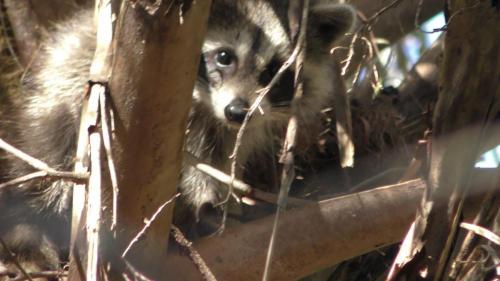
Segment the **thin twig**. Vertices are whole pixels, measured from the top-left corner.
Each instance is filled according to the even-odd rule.
[[[56,172],[38,171],[14,179],[5,183],[0,184],[0,189],[7,187],[21,184],[30,181],[41,178],[45,179],[60,180],[66,180],[77,183],[84,182],[89,179],[87,174],[83,175],[78,175],[72,172]]]
[[[231,180],[231,176],[216,168],[208,164],[204,163],[198,158],[189,152],[184,150],[184,157],[183,159],[186,164],[207,175],[215,179],[220,182],[225,184],[229,186],[232,184],[235,190],[244,195],[251,194],[252,190],[251,186],[238,179]]]
[[[127,270],[133,275],[134,281],[140,280],[141,281],[154,281],[140,272],[126,260],[125,259],[121,259],[124,263]],[[130,280],[126,273],[123,273],[122,276],[126,280]]]
[[[99,236],[101,220],[101,143],[101,135],[97,132],[91,132],[90,137],[91,165],[91,174],[88,185],[87,216],[86,224],[88,248],[87,249],[87,267],[86,272],[87,280],[92,281],[97,281],[99,269],[98,269],[100,237]]]
[[[2,139],[0,137],[0,148],[12,154],[18,158],[22,160],[34,168],[38,170],[49,172],[57,172],[57,171],[44,162],[31,156],[9,144]]]
[[[377,18],[390,9],[394,7],[399,4],[403,0],[394,0],[394,1],[379,10],[369,18],[368,19],[365,23],[365,25],[371,25]]]
[[[152,216],[151,218],[143,220],[145,221],[145,225],[130,242],[120,257],[124,258],[130,250],[140,239],[146,232],[151,225],[156,219],[158,215],[162,212],[164,208],[170,204],[180,196],[180,193],[177,193],[171,198],[160,206]]]
[[[378,55],[378,49],[374,43],[373,45],[373,40],[374,36],[371,28],[374,22],[383,14],[403,1],[401,0],[394,0],[394,1],[380,9],[368,19],[362,13],[358,12],[358,17],[363,24],[357,28],[357,29],[354,33],[349,46],[349,51],[346,59],[340,63],[346,63],[342,69],[342,77],[346,74],[349,67],[352,61],[352,59],[355,53],[354,46],[357,41],[360,37],[364,38],[365,37],[360,35],[365,31],[369,31],[371,40],[367,40],[372,43],[366,44],[375,51],[373,52]],[[378,76],[378,73],[374,73],[374,74]],[[369,57],[373,57],[373,53],[372,55]]]
[[[42,178],[47,176],[47,172],[43,171],[39,171],[19,177],[7,182],[0,184],[0,189],[10,186],[12,186],[24,183],[35,179]]]
[[[360,32],[359,30],[358,32],[354,33],[352,37],[351,41],[349,45],[349,51],[346,59],[341,62],[341,63],[345,63],[344,67],[342,68],[341,75],[344,76],[345,76],[349,67],[351,63],[355,53],[354,48],[355,50],[354,46],[358,39]]]
[[[461,270],[464,265],[457,261],[467,260],[467,256],[472,257],[471,252],[478,241],[478,235],[475,235],[475,231],[469,231],[465,236],[458,252],[455,258],[455,264],[451,268],[449,276],[456,279]],[[494,212],[496,204],[494,199],[496,191],[494,188],[490,188],[484,197],[481,203],[480,208],[472,222],[473,225],[483,225],[488,224],[489,218],[488,218],[491,212]],[[497,176],[492,182],[498,182]]]
[[[195,264],[199,271],[202,275],[203,279],[207,281],[215,281],[217,280],[214,275],[201,256],[192,245],[192,242],[188,240],[180,230],[180,229],[173,225],[171,225],[171,233],[173,237],[178,244],[188,252],[190,260]]]
[[[297,136],[298,122],[297,116],[293,114],[289,121],[281,155],[280,161],[283,165],[283,169],[281,177],[280,189],[276,213],[273,224],[273,227],[268,249],[264,271],[262,279],[264,281],[270,280],[271,264],[273,259],[275,248],[275,242],[277,238],[279,228],[280,214],[285,211],[290,187],[295,177],[294,156],[294,150]],[[303,85],[302,70],[306,52],[306,31],[308,23],[309,0],[303,0],[301,9],[300,28],[297,38],[295,49],[297,52],[297,56],[295,60],[295,88],[294,99],[300,99],[303,94]]]
[[[500,236],[499,236],[492,231],[489,230],[483,227],[473,224],[462,222],[460,225],[460,227],[473,232],[477,235],[481,236],[486,239],[499,246],[500,246]]]
[[[117,223],[117,209],[118,193],[119,193],[117,176],[111,146],[111,133],[110,129],[108,125],[108,112],[110,109],[108,105],[105,92],[100,92],[100,111],[102,131],[103,144],[105,149],[107,160],[110,177],[113,193],[113,205],[112,220],[111,231],[115,230]]]
[[[39,272],[31,272],[29,273],[31,277],[31,278],[35,279],[44,278],[50,278],[48,279],[58,278],[59,280],[63,277],[67,277],[68,273],[64,271],[41,271]],[[18,277],[11,279],[8,280],[10,281],[21,281],[30,280],[23,276],[18,276]]]
[[[0,184],[0,189],[5,187],[14,185],[22,183],[38,178],[46,178],[61,179],[70,181],[78,183],[86,181],[89,177],[88,173],[79,173],[73,172],[59,171],[51,167],[44,162],[29,155],[9,144],[0,138],[0,148],[12,154],[21,160],[22,160],[39,171],[17,178],[5,183]]]

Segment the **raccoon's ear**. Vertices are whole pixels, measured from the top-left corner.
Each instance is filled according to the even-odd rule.
[[[318,42],[318,39],[322,47],[327,48],[331,47],[331,44],[337,40],[353,27],[356,17],[356,12],[352,6],[343,4],[321,3],[311,7],[309,17],[308,37],[310,37],[314,42]]]

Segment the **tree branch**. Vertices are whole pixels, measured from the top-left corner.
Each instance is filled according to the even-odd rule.
[[[414,211],[422,194],[424,183],[417,180],[409,182],[327,200],[314,204],[307,204],[282,214],[280,221],[280,231],[277,237],[272,272],[273,280],[293,280],[339,262],[399,241],[414,217]],[[205,238],[195,242],[195,247],[211,269],[218,280],[257,280],[261,278],[268,245],[267,239],[272,231],[273,216],[250,222],[239,227],[229,228],[220,236]],[[200,277],[189,261],[178,256],[169,257],[168,265],[170,276],[175,276],[177,280],[198,280]]]

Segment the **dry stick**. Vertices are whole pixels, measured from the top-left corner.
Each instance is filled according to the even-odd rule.
[[[86,228],[87,230],[87,259],[86,276],[88,281],[96,281],[98,278],[99,268],[99,234],[101,219],[101,186],[102,182],[101,171],[101,138],[96,126],[89,128],[90,137],[89,135],[91,155],[91,177],[89,181],[88,191],[87,214]],[[110,0],[101,0],[96,2],[96,18],[97,28],[96,49],[90,70],[91,79],[105,79],[109,78],[110,70],[110,52],[112,40],[112,8]],[[93,109],[98,117],[99,107],[99,97],[103,96],[106,92],[106,85],[99,83],[91,86],[91,97],[95,95],[97,100],[96,106]],[[95,121],[99,120],[96,117]]]
[[[156,211],[151,217],[150,219],[145,219],[145,224],[144,226],[129,243],[125,250],[123,252],[121,256],[122,258],[126,258],[125,257],[135,243],[137,243],[140,239],[146,232],[151,225],[156,219],[158,215],[162,212],[164,208],[170,204],[180,196],[180,193],[177,193],[171,198],[160,206]]]
[[[474,231],[469,231],[466,235],[458,252],[456,255],[454,263],[451,268],[449,275],[452,278],[456,278],[460,272],[463,265],[460,261],[467,259],[471,252],[473,245],[476,241],[476,234],[479,234]],[[484,197],[481,206],[474,219],[472,223],[474,225],[479,225],[487,223],[487,218],[486,218],[493,208],[495,208],[494,200],[496,192],[495,188],[491,188]],[[466,227],[463,227],[463,222],[460,226],[466,229]],[[494,182],[497,182],[496,178]]]
[[[402,2],[402,0],[395,0],[383,8],[382,8],[374,14],[367,20],[367,24],[371,25],[376,19],[391,8],[392,8]]]
[[[73,172],[59,171],[51,167],[47,164],[27,154],[16,148],[4,141],[5,140],[0,139],[0,149],[3,149],[8,152],[27,163],[39,171],[19,177],[5,183],[0,184],[0,189],[5,187],[19,184],[39,178],[51,178],[57,180],[66,180],[71,181],[77,183],[85,181],[88,179],[88,173],[79,173]]]
[[[189,152],[184,150],[184,157],[183,159],[186,164],[199,171],[228,186],[232,185],[231,184],[231,176],[220,170],[210,165],[203,162],[198,158]],[[248,184],[236,178],[233,182],[234,189],[243,195],[250,195],[250,197],[272,204],[277,204],[278,200],[278,195],[260,190],[254,188]],[[313,201],[297,198],[290,197],[288,201],[294,205],[299,206],[307,204],[313,203]]]
[[[262,281],[270,280],[271,263],[274,254],[276,238],[278,234],[278,227],[281,213],[285,211],[289,190],[295,176],[294,163],[294,155],[293,151],[295,147],[298,121],[296,115],[292,115],[289,121],[280,161],[283,165],[283,169],[281,179],[281,183],[276,214],[274,219],[272,233],[270,239],[266,260]],[[306,47],[306,29],[308,22],[309,0],[303,0],[302,7],[300,25],[296,46],[297,53],[297,57],[295,61],[295,92],[294,99],[298,99],[302,98],[303,90],[302,69],[305,57]]]
[[[355,32],[349,46],[349,52],[347,58],[341,63],[345,63],[345,64],[342,70],[343,77],[346,73],[351,63],[352,59],[354,55],[354,45],[358,39],[360,34],[363,30],[371,28],[372,25],[377,18],[390,9],[399,4],[403,0],[395,0],[389,4],[385,6],[379,10],[369,18],[362,21],[364,22]]]
[[[21,184],[35,179],[48,177],[47,176],[47,173],[44,171],[39,171],[19,177],[7,182],[0,184],[0,189],[10,186]]]
[[[187,239],[181,231],[180,229],[173,225],[171,225],[171,231],[172,235],[177,243],[186,250],[188,251],[190,260],[194,263],[198,270],[202,275],[203,279],[209,281],[217,281],[214,275],[201,256],[192,245],[192,242]]]
[[[89,129],[97,126],[99,102],[99,92],[90,88],[89,89],[90,92],[88,98],[83,100],[81,122],[79,132],[79,137],[77,146],[76,159],[74,169],[75,172],[87,172],[89,164]],[[80,184],[76,184],[73,188],[72,216],[71,227],[70,248],[70,271],[75,272],[80,272],[77,270],[72,271],[71,267],[75,266],[83,268],[83,265],[75,265],[83,259],[76,256],[76,241],[81,232],[80,223],[86,201],[86,183],[82,183]],[[99,84],[95,84],[92,88],[101,86]]]
[[[354,51],[355,48],[354,45],[356,42],[359,36],[362,26],[359,30],[354,33],[348,48],[349,48],[349,51],[346,59],[342,61],[341,62],[341,63],[345,63],[344,67],[342,69],[341,74],[342,76],[346,75],[348,69],[351,63],[355,52]]]
[[[53,177],[53,178],[69,180],[75,182],[80,182],[88,179],[88,173],[79,173],[73,172],[59,171],[51,167],[44,162],[31,156],[16,148],[6,142],[0,138],[0,149],[2,149],[22,160],[34,168],[46,174],[45,177]]]
[[[216,168],[208,164],[204,163],[198,158],[189,152],[184,150],[183,160],[187,163],[186,164],[207,175],[215,179],[220,182],[225,184],[229,186],[232,184],[233,188],[240,193],[246,195],[250,194],[252,191],[252,187],[240,180],[236,179],[232,179],[231,176]]]
[[[373,79],[371,82],[372,87],[374,90],[381,85],[377,68],[375,63],[372,63],[372,67]],[[374,56],[374,46],[372,42],[365,37],[364,36],[360,38],[363,42],[364,42],[368,49],[368,58],[371,60],[373,60]]]
[[[59,280],[63,279],[60,277],[66,277],[68,276],[67,272],[61,271],[41,271],[39,272],[31,272],[30,274],[31,278],[37,279],[42,278],[58,278],[58,280]],[[29,279],[23,276],[21,276],[11,279],[8,280],[10,281],[20,281],[29,280]]]
[[[0,139],[0,148],[1,148],[27,163],[36,169],[40,170],[49,171],[54,170],[48,166],[49,165],[25,153],[9,144],[2,139]]]
[[[494,243],[499,246],[500,246],[500,236],[499,236],[492,231],[489,230],[485,228],[474,224],[467,223],[461,222],[460,227],[470,231]]]
[[[471,188],[471,169],[469,168],[463,177],[465,184],[462,195],[457,196],[457,186],[450,194],[451,198],[448,203],[449,205],[449,211],[452,216],[450,224],[450,229],[440,255],[435,273],[434,281],[441,280],[445,273],[446,268],[451,261],[449,259],[453,250],[453,245],[457,239],[458,231],[462,218],[462,213],[465,206],[465,200]],[[483,122],[479,137],[477,138],[478,142],[474,145],[473,149],[475,155],[479,155],[480,146],[484,139],[484,138],[488,116],[486,118]],[[494,96],[490,101],[490,105],[494,104],[495,100]],[[452,202],[456,199],[453,197],[458,197],[456,203]],[[451,209],[455,206],[455,210]]]
[[[113,193],[113,205],[112,222],[111,229],[113,232],[116,228],[117,222],[117,205],[118,195],[119,191],[118,186],[116,170],[113,158],[111,147],[111,133],[110,129],[108,125],[108,113],[110,110],[106,97],[106,93],[101,91],[100,96],[100,111],[103,141],[103,144],[105,149],[107,160],[110,177]]]
[[[7,252],[8,256],[8,257],[21,272],[22,272],[26,279],[33,281],[32,277],[30,275],[23,267],[19,262],[15,253],[12,252],[6,244],[4,240],[0,237],[0,243],[5,251]]]
[[[46,179],[61,180],[67,180],[76,183],[86,182],[88,179],[88,174],[76,174],[72,172],[63,172],[59,171],[53,172],[42,171],[38,171],[14,179],[5,183],[0,184],[0,189],[10,186],[21,184],[32,180],[42,178]]]
[[[278,248],[275,253],[271,279],[282,280],[295,280],[325,267],[376,249],[382,245],[397,243],[401,238],[414,217],[414,210],[422,195],[424,182],[417,180],[406,183],[382,187],[378,189],[334,198],[285,212],[281,216]],[[250,222],[228,230],[223,235],[197,240],[194,245],[220,280],[261,280],[263,267],[251,265],[264,264],[274,216]],[[184,259],[177,258],[170,263],[172,276],[183,276],[185,280],[195,280],[198,274],[194,269],[190,273],[184,273],[191,264]],[[357,240],[353,243],[337,243],[347,237]],[[359,235],[360,229],[369,230],[366,235]],[[304,264],[304,259],[312,260]],[[323,249],[318,252],[310,249]],[[360,215],[368,211],[367,216]]]
[[[140,272],[134,267],[127,260],[123,259],[122,261],[123,261],[127,270],[132,274],[134,278],[133,280],[136,281],[138,280],[143,281],[155,281],[147,277]],[[126,273],[122,273],[122,277],[126,280],[130,280],[127,275]]]
[[[87,280],[94,281],[98,280],[99,241],[99,235],[101,219],[101,149],[101,137],[99,132],[95,131],[90,134],[91,168],[91,175],[89,180],[88,189],[87,217],[86,224],[88,249],[87,256],[87,267],[86,271],[87,275]]]

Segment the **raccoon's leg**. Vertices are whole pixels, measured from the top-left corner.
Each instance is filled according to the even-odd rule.
[[[8,250],[15,254],[27,271],[59,270],[69,244],[69,213],[71,209],[71,189],[70,185],[61,181],[45,180],[35,180],[21,184],[0,189],[0,237],[5,243],[8,249],[0,246],[0,262],[7,264],[9,269],[15,268]],[[17,109],[16,114],[12,118],[17,126],[12,129],[16,137],[10,138],[7,141],[32,156],[45,162],[50,166],[63,171],[68,171],[72,170],[78,119],[64,110],[58,110],[61,105],[54,101],[53,110],[44,115],[32,117],[31,112],[21,108]],[[34,169],[22,161],[12,156],[8,160],[8,167],[5,178],[0,179],[1,182],[16,178],[34,172]],[[38,113],[41,111],[32,111]]]
[[[20,194],[12,195],[12,193],[4,190],[0,195],[0,239],[2,240],[0,244],[0,280],[9,280],[9,276],[13,278],[22,274],[17,263],[27,272],[56,271],[62,269],[62,262],[66,261],[67,252],[69,245],[69,234],[70,230],[67,218],[56,215],[45,210],[41,210],[31,205],[28,198]]]
[[[0,280],[5,281],[23,276],[23,274],[19,267],[29,273],[34,273],[48,271],[57,271],[61,269],[60,250],[61,246],[54,237],[45,231],[46,225],[40,227],[40,222],[27,222],[23,223],[15,223],[2,226],[1,232],[2,244],[0,244],[0,276]],[[38,279],[36,280],[58,280],[54,275],[54,278]],[[67,232],[60,228],[57,231]],[[58,227],[52,221],[53,227]]]
[[[190,238],[203,237],[214,233],[221,228],[222,212],[222,207],[220,204],[225,197],[224,189],[219,182],[210,176],[206,175],[192,167],[185,165],[183,169],[181,183],[179,187],[181,194],[180,200],[176,204],[174,219],[174,223]]]

